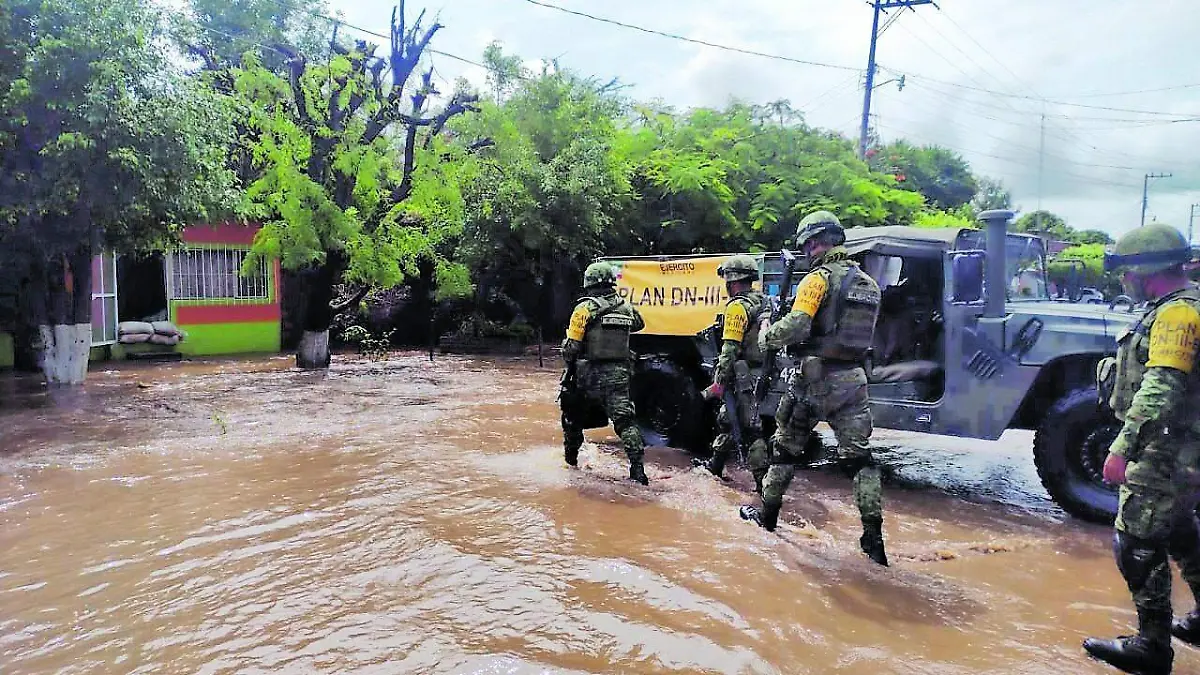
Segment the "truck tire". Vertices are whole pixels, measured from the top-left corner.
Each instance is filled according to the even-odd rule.
[[[1043,486],[1057,504],[1070,515],[1091,522],[1111,525],[1116,517],[1118,497],[1116,489],[1102,482],[1102,469],[1108,448],[1120,429],[1120,424],[1109,410],[1098,403],[1098,395],[1094,385],[1072,389],[1053,404],[1036,432],[1034,444],[1034,461]]]
[[[649,358],[639,361],[634,373],[631,389],[633,401],[639,426],[647,443],[689,450],[700,450],[711,441],[713,421],[694,382],[677,364],[665,358]]]

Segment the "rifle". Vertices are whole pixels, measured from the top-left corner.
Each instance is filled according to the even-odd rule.
[[[732,437],[737,447],[739,458],[744,466],[747,462],[748,451],[744,444],[741,429],[741,422],[737,410],[736,399],[732,390],[726,389],[723,395],[722,400],[729,419]],[[719,335],[722,329],[722,316],[718,315],[718,321],[699,333],[702,339],[709,342],[718,358],[721,351],[721,339]]]
[[[558,395],[556,397],[556,402],[560,401],[565,393],[569,396],[573,396],[577,390],[577,359],[572,359],[567,361],[562,377],[560,379]]]
[[[772,325],[779,321],[788,310],[789,298],[798,258],[785,247],[781,251],[781,256],[784,263],[784,273],[777,298],[779,302],[772,308],[770,320]],[[778,352],[773,350],[764,354],[760,375],[756,379],[753,393],[752,410],[752,422],[759,420],[759,406],[768,393],[775,377],[776,364]]]

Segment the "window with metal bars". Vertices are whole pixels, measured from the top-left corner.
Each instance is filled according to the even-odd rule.
[[[240,272],[249,251],[245,249],[229,248],[190,248],[171,254],[170,269],[172,299],[183,300],[221,299],[244,300],[264,300],[270,298],[266,264],[260,259],[249,276],[242,276]]]

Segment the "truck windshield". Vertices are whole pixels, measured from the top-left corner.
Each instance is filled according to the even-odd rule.
[[[1047,280],[1046,250],[1044,242],[1040,237],[1016,233],[1007,233],[1006,238],[1006,298],[1010,301],[1026,301],[1049,300],[1050,296]],[[981,230],[963,231],[956,244],[955,249],[986,249],[986,237]]]

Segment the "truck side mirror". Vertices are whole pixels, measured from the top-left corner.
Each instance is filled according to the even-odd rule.
[[[965,251],[951,253],[952,276],[951,302],[956,303],[968,304],[982,302],[984,298],[984,274],[986,254],[981,251]]]

